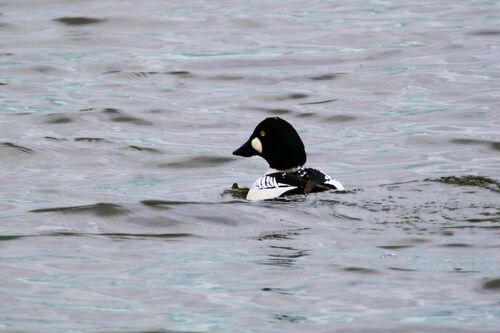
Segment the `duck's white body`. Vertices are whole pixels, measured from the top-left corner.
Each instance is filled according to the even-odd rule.
[[[296,186],[280,182],[280,180],[286,179],[289,172],[281,172],[277,170],[271,169],[263,176],[256,180],[250,189],[246,197],[247,200],[254,201],[274,199],[286,194],[288,193],[300,192],[300,186]],[[343,191],[344,189],[343,185],[336,180],[318,170],[320,172],[325,176],[325,181],[321,184],[332,188],[330,190],[337,191]],[[281,173],[281,177],[277,178],[274,174]]]

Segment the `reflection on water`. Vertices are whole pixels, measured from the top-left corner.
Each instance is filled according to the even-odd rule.
[[[0,2],[0,312],[0,331],[198,332],[239,331],[260,332],[497,332],[500,322],[498,307],[500,210],[499,103],[498,3],[494,1],[458,2],[302,2],[209,2],[149,1],[144,3],[103,1],[81,2],[55,0],[48,2]],[[249,186],[267,169],[262,159],[235,159],[231,154],[259,121],[268,116],[283,116],[297,128],[307,148],[308,164],[336,177],[349,189],[344,193],[322,193],[264,202],[244,201]]]

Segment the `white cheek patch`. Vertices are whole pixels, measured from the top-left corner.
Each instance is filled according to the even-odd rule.
[[[262,144],[259,138],[258,137],[254,137],[256,138],[252,139],[251,144],[252,148],[255,150],[260,154],[262,154]]]

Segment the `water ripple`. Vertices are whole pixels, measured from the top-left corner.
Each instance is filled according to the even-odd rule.
[[[57,207],[47,208],[43,208],[31,210],[30,212],[35,213],[46,213],[51,212],[69,214],[83,214],[89,213],[93,214],[97,216],[108,216],[125,215],[129,213],[129,210],[120,205],[116,204],[108,203],[97,203],[95,204],[85,205],[79,206]]]
[[[74,26],[88,25],[93,24],[100,23],[106,21],[105,19],[100,19],[88,17],[78,16],[74,16],[76,17],[62,17],[54,19],[54,21],[65,24],[65,25]]]
[[[231,162],[235,159],[230,157],[216,156],[207,156],[203,155],[201,156],[197,156],[190,158],[182,160],[174,161],[160,164],[159,167],[166,168],[202,168],[216,166]]]

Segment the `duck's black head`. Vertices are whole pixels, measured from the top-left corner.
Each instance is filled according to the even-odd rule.
[[[306,152],[301,138],[291,124],[284,120],[278,117],[266,118],[266,119],[259,123],[250,137],[242,146],[233,152],[234,155],[248,157],[258,155],[264,158],[272,169],[285,170],[299,167],[305,164],[306,160]]]

